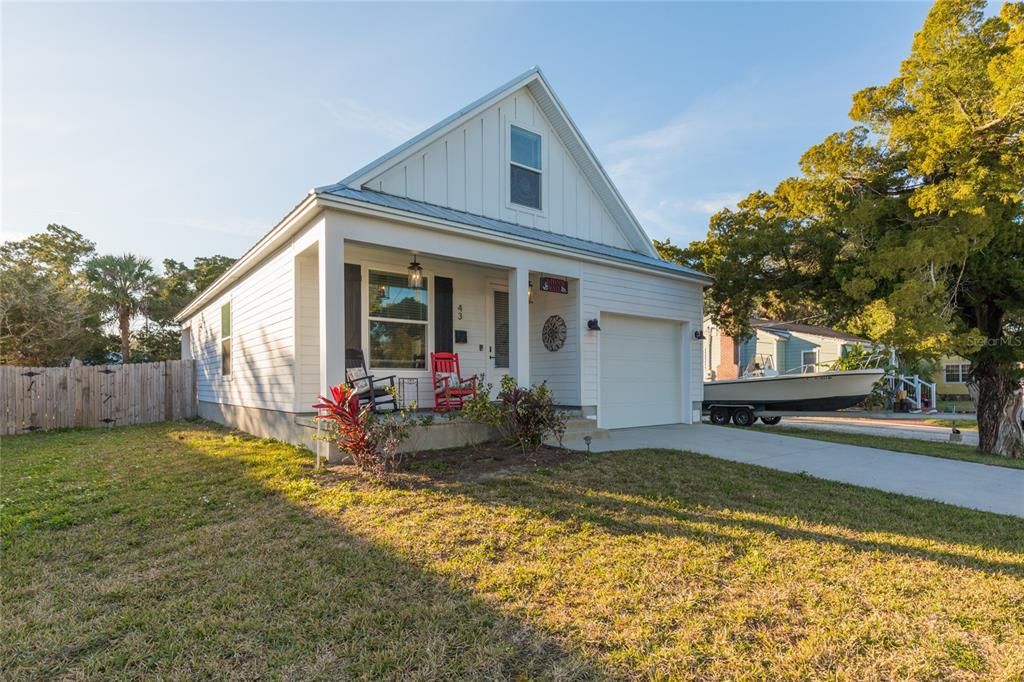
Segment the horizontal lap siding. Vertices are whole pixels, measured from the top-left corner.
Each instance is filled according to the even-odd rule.
[[[589,319],[599,318],[602,311],[637,316],[677,320],[689,322],[688,333],[690,341],[690,400],[699,401],[702,395],[702,372],[701,343],[692,342],[692,333],[702,328],[703,291],[698,284],[589,264],[583,266],[581,289],[583,297],[582,306],[583,328]],[[599,333],[583,330],[582,335],[582,405],[594,405],[598,404],[599,366]]]
[[[199,400],[251,407],[289,411],[293,410],[295,363],[293,334],[294,286],[291,250],[285,248],[272,255],[224,294],[190,320],[192,352],[196,362]],[[221,306],[230,300],[232,307],[232,375],[228,378],[222,377],[220,350],[221,333],[220,316]]]
[[[792,334],[785,344],[785,371],[800,367],[803,363],[802,356],[803,351],[819,350],[819,356],[823,355],[820,351],[818,342],[805,337]]]

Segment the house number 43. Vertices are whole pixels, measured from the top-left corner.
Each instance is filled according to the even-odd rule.
[[[457,319],[462,321],[463,317],[463,306],[460,304],[457,308]]]

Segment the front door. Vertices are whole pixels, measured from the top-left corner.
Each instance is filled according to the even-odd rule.
[[[488,356],[485,382],[493,384],[496,393],[502,378],[509,373],[510,363],[509,306],[509,296],[507,287],[499,285],[491,285],[488,290],[487,308],[488,312],[487,317],[488,323],[487,346]]]

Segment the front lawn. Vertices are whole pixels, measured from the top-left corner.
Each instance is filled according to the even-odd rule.
[[[974,431],[978,430],[977,419],[956,419],[936,417],[931,417],[919,420],[928,426],[940,426],[949,428],[956,427],[962,431],[967,430]]]
[[[672,678],[677,679],[1020,679],[1024,672],[1024,521],[673,451],[644,450],[589,456],[567,464],[455,479],[408,473],[388,488],[363,483],[345,466],[315,474],[306,451],[195,423],[17,436],[3,439],[0,678],[95,678],[496,679]]]
[[[737,428],[753,428],[769,433],[858,446],[930,456],[1012,468],[1024,469],[1024,460],[980,453],[976,446],[957,443],[891,436],[835,431],[831,431],[824,428],[808,428],[758,425],[753,427],[733,427]]]

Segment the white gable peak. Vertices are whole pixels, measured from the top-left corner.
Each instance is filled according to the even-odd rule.
[[[655,256],[654,247],[537,67],[449,117],[333,186],[372,190]]]

